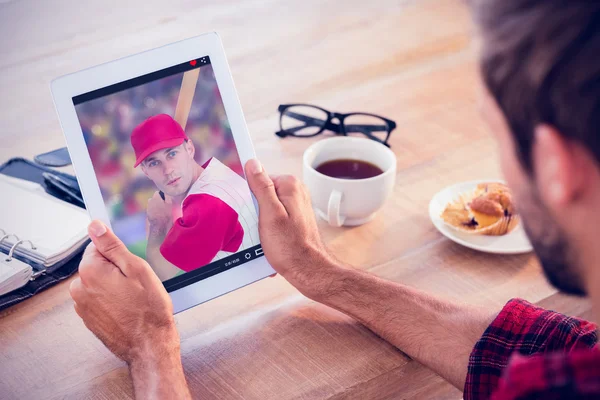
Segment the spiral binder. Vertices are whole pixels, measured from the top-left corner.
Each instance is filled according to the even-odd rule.
[[[8,233],[3,229],[0,228],[0,232],[2,233],[2,237],[0,239],[0,244],[5,240],[11,237],[15,238],[16,242],[12,245],[7,254],[7,258],[4,258],[3,263],[11,263],[14,259],[18,261],[14,256],[15,251],[19,246],[28,243],[33,251],[37,249],[33,242],[29,240],[24,239],[20,239],[17,235]],[[32,266],[32,273],[29,279],[31,281],[35,280],[38,276],[43,275],[46,271],[45,267],[41,266],[41,269],[34,271]],[[22,263],[24,261],[20,261]]]
[[[47,169],[27,160],[16,158],[8,161],[0,166],[0,244],[0,311],[20,302],[72,275],[77,269],[83,249],[89,242],[87,235],[89,216],[85,210],[70,203],[66,197],[56,197],[44,190],[44,171],[65,178],[69,176],[57,171]]]
[[[88,242],[87,231],[89,216],[85,210],[48,194],[38,181],[33,181],[7,176],[0,172],[0,248],[0,310],[31,296],[72,274],[77,269],[78,259],[83,249]],[[27,172],[36,167],[28,164]]]

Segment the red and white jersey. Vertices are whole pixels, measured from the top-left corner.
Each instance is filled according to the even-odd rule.
[[[192,184],[188,193],[182,204],[182,216],[176,220],[160,248],[161,254],[171,263],[184,271],[188,272],[247,248],[259,244],[258,227],[258,219],[247,182],[235,172],[215,158],[211,159],[203,165],[204,170],[196,182]]]

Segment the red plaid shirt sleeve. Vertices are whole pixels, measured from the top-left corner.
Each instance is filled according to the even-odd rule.
[[[492,396],[493,400],[533,399],[556,400],[600,399],[600,350],[574,350],[568,353],[543,353],[528,357],[517,355],[512,357],[499,383],[498,388]]]
[[[592,323],[540,308],[520,299],[514,299],[509,301],[476,344],[470,356],[464,395],[464,400],[481,399],[489,399],[499,386],[502,375],[512,356],[518,354],[529,356],[539,353],[557,352],[555,356],[565,358],[565,353],[576,355],[578,350],[585,349],[589,351],[596,343],[596,326]],[[544,364],[544,357],[526,357],[527,362],[532,362],[531,366],[520,370],[518,375],[521,380],[529,382],[542,375],[539,370]],[[503,386],[499,389],[505,389],[515,375],[511,372],[503,381]],[[521,359],[516,358],[514,361],[519,368]],[[519,396],[507,397],[503,396],[500,398],[519,398]]]

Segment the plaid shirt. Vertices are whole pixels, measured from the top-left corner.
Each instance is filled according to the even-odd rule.
[[[597,341],[596,326],[592,323],[540,308],[520,299],[513,299],[508,302],[477,343],[470,356],[468,371],[464,392],[464,400],[481,399],[575,399],[600,398],[600,350],[593,348]]]

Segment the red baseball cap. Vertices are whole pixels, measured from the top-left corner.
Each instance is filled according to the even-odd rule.
[[[135,152],[136,160],[134,168],[138,166],[142,161],[152,153],[158,150],[177,146],[183,143],[187,137],[181,126],[170,116],[166,114],[160,114],[147,119],[134,128],[130,140]]]

